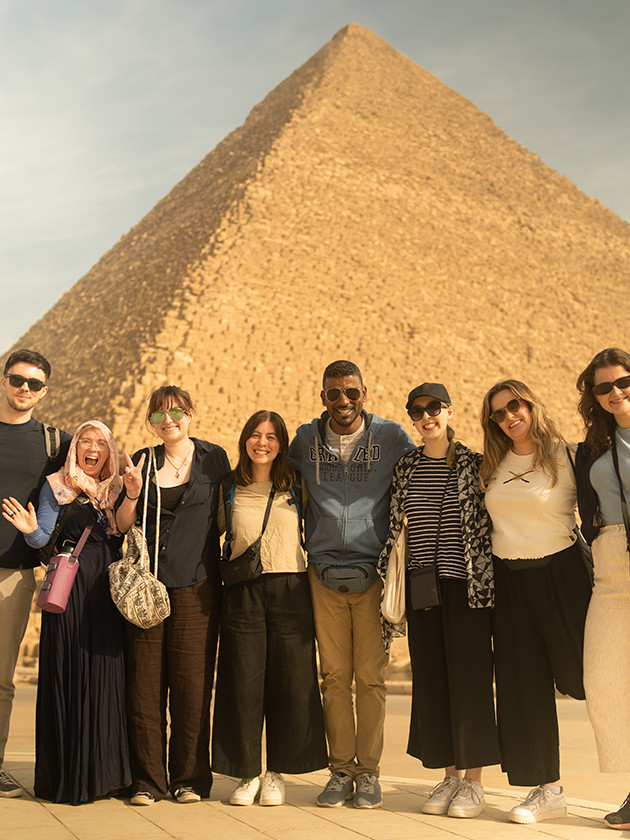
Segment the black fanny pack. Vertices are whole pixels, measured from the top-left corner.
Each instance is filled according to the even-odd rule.
[[[375,563],[359,563],[351,565],[339,565],[317,564],[313,563],[312,567],[321,583],[330,590],[344,594],[351,594],[363,592],[370,588],[377,579],[378,575]]]

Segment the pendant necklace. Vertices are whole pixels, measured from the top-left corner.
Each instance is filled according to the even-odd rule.
[[[194,445],[191,441],[191,445],[189,450],[183,461],[181,462],[179,466],[176,466],[168,455],[165,448],[164,453],[166,458],[171,465],[175,471],[175,477],[178,478],[180,477],[180,472],[188,460],[190,456],[194,450]]]

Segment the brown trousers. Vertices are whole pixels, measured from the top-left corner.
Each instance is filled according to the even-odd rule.
[[[191,586],[169,590],[171,614],[165,621],[155,627],[146,630],[127,624],[128,673],[127,678],[127,706],[131,753],[132,785],[131,792],[146,791],[159,800],[183,786],[191,786],[204,798],[209,796],[212,780],[209,758],[210,702],[214,675],[218,630],[220,583],[215,576]],[[167,763],[167,707],[170,718],[170,732]]]

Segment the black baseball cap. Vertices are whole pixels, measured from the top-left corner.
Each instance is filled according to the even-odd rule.
[[[417,398],[427,396],[433,397],[443,403],[449,405],[451,404],[451,399],[444,385],[440,383],[432,383],[426,382],[417,386],[409,393],[406,406],[406,409],[409,410]]]

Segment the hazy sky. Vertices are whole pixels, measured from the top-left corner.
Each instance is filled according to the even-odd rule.
[[[506,133],[624,218],[630,221],[630,49],[630,0],[107,0],[0,0],[0,274],[2,286],[0,353],[5,350],[230,131],[242,123],[253,106],[351,20],[364,25],[484,110]]]

